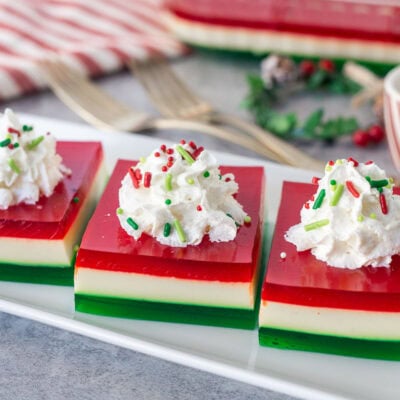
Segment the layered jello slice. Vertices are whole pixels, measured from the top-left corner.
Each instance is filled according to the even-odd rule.
[[[154,163],[152,172],[146,172],[144,165],[139,174],[132,161],[120,160],[117,164],[104,193],[84,235],[76,260],[75,291],[76,310],[103,315],[132,318],[237,327],[250,329],[255,326],[258,285],[261,272],[261,257],[263,222],[264,175],[262,167],[221,167],[219,176],[214,176],[215,170],[204,170],[200,161],[196,164],[189,158],[190,165],[181,168],[186,162],[176,150],[163,147],[150,156]],[[210,197],[200,195],[201,201],[193,208],[192,202],[199,188],[209,184],[212,198],[217,190],[216,181],[229,186],[235,178],[240,188],[235,197],[247,214],[239,228],[233,215],[228,216],[229,225],[237,234],[233,240],[212,242],[209,237],[222,239],[231,232],[225,230],[226,219],[219,220],[221,213],[215,213],[215,220],[208,225],[210,235],[198,238],[196,228],[202,224],[201,215],[206,215]],[[130,179],[143,190],[136,196],[146,196],[142,209],[131,211],[120,208],[118,194],[122,180],[124,189]],[[137,231],[148,223],[152,226],[146,230],[155,235],[144,233],[137,239],[128,234],[130,229]],[[154,185],[156,198],[147,199],[147,192]],[[122,189],[122,197],[134,194],[134,187],[130,187],[131,192]],[[189,225],[183,210],[189,212]],[[148,215],[144,218],[149,209],[150,200],[153,205]],[[158,179],[163,179],[162,184],[157,186]],[[181,153],[188,157],[189,150]],[[157,172],[158,165],[163,173]],[[200,241],[196,246],[191,242]]]
[[[380,229],[375,226],[376,220],[382,217],[388,222],[388,229],[393,229],[399,222],[395,215],[390,216],[390,211],[396,214],[398,190],[391,194],[391,183],[384,179],[371,179],[368,175],[365,181],[378,202],[374,201],[363,192],[362,183],[355,183],[354,179],[342,176],[343,182],[338,179],[328,181],[332,187],[324,192],[315,184],[284,182],[282,197],[261,297],[259,324],[259,337],[261,345],[287,349],[302,350],[374,358],[400,360],[400,259],[398,255],[394,255],[389,266],[383,267],[379,265],[356,268],[349,262],[347,268],[333,267],[315,257],[310,250],[298,251],[294,245],[285,240],[288,230],[300,221],[300,210],[307,212],[314,207],[314,211],[323,206],[329,207],[352,205],[345,214],[342,210],[326,211],[325,219],[318,218],[304,226],[304,231],[313,234],[316,240],[322,240],[332,221],[332,212],[340,214],[342,221],[335,221],[339,239],[343,239],[332,247],[329,241],[324,241],[326,248],[321,250],[330,256],[335,252],[335,261],[342,259],[343,265],[346,259],[351,257],[353,251],[345,247],[346,241],[361,254],[373,254],[378,246],[390,242],[382,236],[380,244],[376,236]],[[349,233],[349,224],[353,225],[354,232],[361,231],[359,242]],[[361,202],[362,207],[357,208],[357,203],[351,203],[351,198]],[[356,212],[356,220],[352,221],[352,212]],[[387,259],[381,257],[382,266]]]

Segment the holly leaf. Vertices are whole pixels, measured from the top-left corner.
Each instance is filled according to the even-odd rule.
[[[327,72],[321,69],[319,69],[313,74],[311,76],[307,82],[307,85],[309,89],[315,89],[321,87],[325,82],[328,77],[329,76]]]
[[[321,124],[324,112],[324,111],[321,107],[310,114],[306,120],[303,125],[303,129],[305,134],[312,135],[316,128]]]
[[[276,134],[280,136],[286,136],[293,130],[297,123],[297,117],[295,113],[283,114],[274,113],[276,114],[271,115],[266,124],[266,128]]]

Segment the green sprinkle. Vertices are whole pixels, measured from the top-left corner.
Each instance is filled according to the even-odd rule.
[[[210,172],[209,171],[205,171],[203,174],[204,177],[207,178],[210,176]]]
[[[122,208],[117,208],[116,212],[118,215],[122,215],[124,212]]]
[[[343,160],[341,159],[337,159],[336,162],[337,165],[342,165],[343,164]]]
[[[139,159],[140,163],[145,163],[146,162],[146,158],[144,157],[140,157]]]
[[[326,193],[325,189],[322,189],[319,193],[314,203],[312,208],[315,209],[316,209],[320,208],[323,201]]]
[[[383,191],[383,187],[378,187],[377,189],[379,193],[382,193]]]
[[[372,219],[376,219],[376,214],[374,213],[372,213],[368,216]]]
[[[175,219],[173,223],[177,233],[179,240],[183,243],[187,242],[186,241],[186,236],[180,223],[179,220]]]
[[[194,179],[192,178],[188,178],[187,181],[187,183],[192,184],[190,185],[194,184]]]
[[[338,203],[343,193],[344,187],[344,185],[342,184],[338,184],[340,185],[337,185],[336,189],[334,192],[330,202],[330,206],[336,206]]]
[[[137,223],[130,217],[128,217],[127,220],[126,220],[129,225],[135,230],[137,230],[139,227]]]
[[[166,199],[165,202],[166,205],[170,205],[172,202],[170,199]]]
[[[44,140],[44,135],[40,136],[31,141],[27,146],[28,150],[32,150],[36,147]]]
[[[194,163],[195,161],[192,157],[182,146],[178,145],[176,148],[179,153],[190,165]]]
[[[0,147],[7,147],[11,142],[12,141],[8,138],[0,142]]]
[[[332,170],[332,166],[328,165],[327,167],[326,165],[325,171],[329,171],[328,172]]]
[[[172,175],[171,173],[167,173],[165,177],[165,188],[167,191],[171,191],[172,189]]]
[[[166,222],[164,226],[163,233],[164,237],[168,237],[170,235],[171,229],[171,224],[167,222],[167,224]]]
[[[365,176],[365,179],[370,183],[371,182],[371,178],[369,176]]]
[[[308,231],[320,228],[324,226],[329,224],[329,219],[322,219],[324,220],[320,220],[313,223],[308,224],[304,226],[305,231]]]
[[[20,146],[18,142],[17,142],[13,144],[14,149],[19,147]]]
[[[381,180],[370,180],[369,182],[372,188],[380,188],[385,186],[388,185],[389,181],[387,179],[383,179]]]
[[[79,201],[79,197],[74,197],[73,200],[74,203],[78,203]]]
[[[221,174],[217,175],[219,176],[219,180],[223,179],[222,178],[222,175]]]
[[[16,163],[14,159],[11,158],[8,160],[8,164],[13,171],[18,174],[20,173],[20,169]]]
[[[364,221],[364,216],[363,215],[359,215],[357,218],[358,221],[360,222]]]
[[[244,222],[247,224],[251,223],[252,219],[251,216],[247,215],[244,217]]]
[[[25,132],[31,131],[33,130],[33,126],[23,125],[22,130]]]
[[[330,182],[330,185],[335,186],[337,184],[336,180],[332,179]]]
[[[389,183],[392,184],[394,183],[394,178],[393,177],[389,177]]]
[[[236,221],[230,213],[226,213],[226,215],[232,219],[235,223],[235,224],[238,228],[240,225],[240,224],[236,222]]]

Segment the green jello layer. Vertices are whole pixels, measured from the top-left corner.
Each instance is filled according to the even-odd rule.
[[[369,339],[360,339],[340,337],[305,333],[261,327],[259,331],[259,341],[261,345],[283,349],[308,351],[324,353],[376,359],[391,360],[400,360],[400,341],[388,341]]]
[[[75,294],[75,307],[77,311],[100,315],[111,316],[123,318],[129,318],[193,324],[250,329],[254,329],[256,325],[256,314],[255,310],[235,309],[218,307],[187,305],[126,299],[111,298],[105,297],[79,294]]]
[[[73,286],[74,266],[66,267],[52,267],[40,266],[36,267],[32,266],[23,266],[4,264],[0,264],[0,280],[5,281],[9,281],[40,284],[48,284],[64,286]]]

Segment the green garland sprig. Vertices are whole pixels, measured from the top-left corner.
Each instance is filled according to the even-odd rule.
[[[335,94],[344,94],[353,95],[361,89],[359,85],[343,75],[341,71],[334,66],[329,70],[318,68],[307,76],[303,76],[295,82],[289,82],[285,84],[274,84],[267,86],[260,75],[251,74],[246,77],[249,91],[242,105],[252,113],[258,125],[284,139],[291,139],[322,140],[330,143],[341,136],[353,133],[359,126],[357,119],[353,117],[324,118],[324,108],[319,108],[311,113],[304,121],[300,121],[295,112],[285,113],[280,113],[274,110],[276,103],[282,99],[289,89],[293,93],[302,90],[309,92],[323,92]]]

